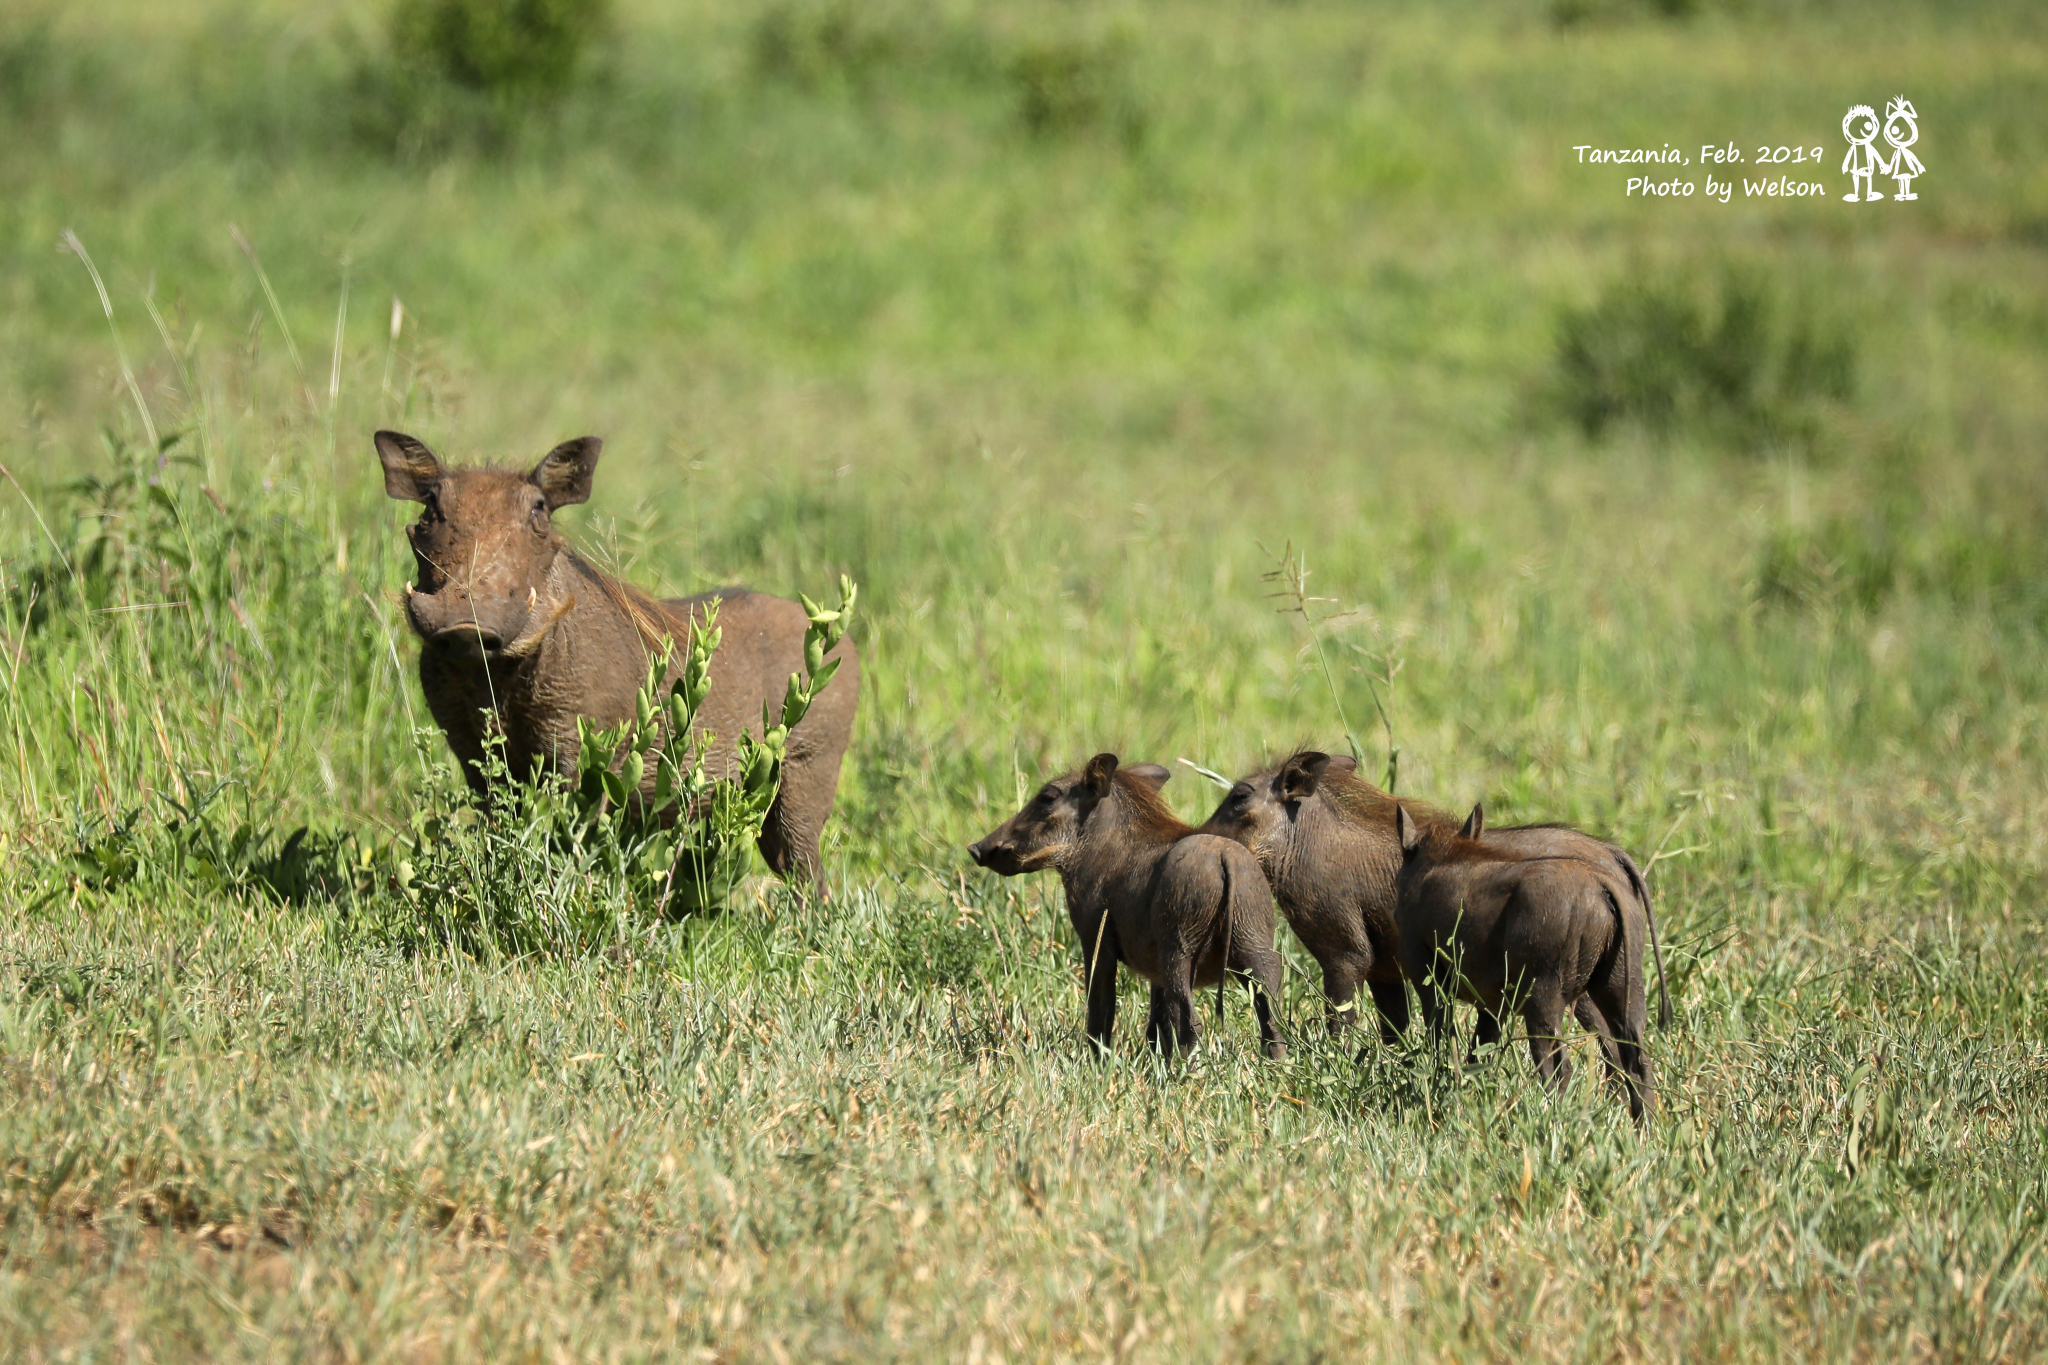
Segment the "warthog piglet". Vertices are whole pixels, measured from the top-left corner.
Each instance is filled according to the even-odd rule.
[[[1483,842],[1484,812],[1477,806],[1458,831],[1416,821],[1403,806],[1396,816],[1405,857],[1398,877],[1397,923],[1402,968],[1415,985],[1425,1021],[1436,1039],[1450,1033],[1448,994],[1475,1004],[1495,1016],[1519,1007],[1538,1074],[1561,1092],[1571,1072],[1560,1034],[1567,1011],[1598,1037],[1611,1075],[1624,1091],[1633,1117],[1640,1123],[1654,1111],[1654,1083],[1644,1040],[1646,1020],[1643,968],[1644,916],[1624,876],[1571,855],[1518,857]]]
[[[1192,989],[1222,983],[1224,972],[1249,983],[1266,1055],[1285,1056],[1273,1013],[1282,983],[1274,946],[1275,910],[1266,880],[1248,850],[1235,842],[1198,832],[1175,817],[1158,793],[1169,772],[1151,763],[1120,768],[1116,755],[1103,753],[1082,768],[1046,783],[1025,807],[968,850],[977,864],[1005,876],[1055,869],[1062,879],[1085,967],[1088,1034],[1100,1048],[1110,1044],[1116,1005],[1116,968],[1120,962],[1152,984],[1152,1013],[1146,1036],[1161,1051],[1188,1050],[1198,1039]]]
[[[1391,1043],[1408,1025],[1408,1004],[1400,964],[1395,916],[1397,875],[1403,859],[1393,796],[1359,777],[1352,758],[1307,750],[1236,782],[1201,829],[1238,840],[1253,852],[1265,872],[1281,913],[1321,967],[1332,1032],[1353,1023],[1357,988],[1365,983],[1378,1010],[1381,1036]],[[1629,855],[1613,845],[1564,826],[1539,825],[1486,830],[1484,843],[1513,856],[1572,856],[1616,873],[1628,883],[1655,935],[1647,890]],[[1455,829],[1455,819],[1433,808],[1408,801],[1409,815],[1425,828]],[[1499,1035],[1494,1019],[1482,1013],[1477,1042],[1491,1042]]]

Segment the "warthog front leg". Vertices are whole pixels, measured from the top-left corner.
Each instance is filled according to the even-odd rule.
[[[1117,1007],[1116,981],[1120,952],[1116,931],[1105,913],[1092,932],[1084,935],[1084,948],[1088,950],[1086,962],[1087,1033],[1096,1050],[1105,1055],[1110,1051]]]

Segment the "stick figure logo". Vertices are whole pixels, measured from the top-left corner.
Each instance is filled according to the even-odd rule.
[[[1917,140],[1917,115],[1911,103],[1902,95],[1891,100],[1886,108],[1885,139],[1894,150],[1893,155],[1884,165],[1884,173],[1895,178],[1899,191],[1892,197],[1896,200],[1915,200],[1919,197],[1911,191],[1911,181],[1924,172],[1924,167],[1910,149]]]
[[[1859,198],[1858,189],[1859,181],[1866,200],[1877,200],[1883,198],[1874,190],[1874,178],[1883,164],[1873,145],[1879,130],[1876,113],[1871,106],[1859,104],[1851,107],[1844,116],[1843,131],[1850,145],[1841,170],[1851,176],[1851,189],[1844,199],[1853,203]]]
[[[1881,174],[1896,179],[1899,192],[1891,197],[1895,200],[1917,200],[1918,195],[1911,191],[1911,181],[1926,170],[1911,149],[1918,137],[1916,110],[1903,95],[1889,101],[1882,126],[1873,107],[1860,104],[1850,107],[1843,119],[1843,132],[1850,145],[1841,169],[1851,177],[1851,191],[1843,197],[1848,202],[1881,200],[1886,197],[1876,191],[1874,181]],[[1880,128],[1893,153],[1888,157],[1881,154],[1876,143]]]

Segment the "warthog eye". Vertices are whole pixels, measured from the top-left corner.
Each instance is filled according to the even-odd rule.
[[[1040,790],[1036,798],[1037,804],[1048,805],[1057,799],[1059,792],[1055,786],[1048,784]]]

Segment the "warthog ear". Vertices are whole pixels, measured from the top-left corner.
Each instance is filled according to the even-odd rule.
[[[1314,751],[1306,751],[1291,757],[1283,767],[1278,782],[1281,797],[1284,801],[1297,802],[1306,799],[1314,794],[1325,771],[1332,761],[1329,755]]]
[[[385,490],[392,499],[425,502],[429,488],[445,476],[446,470],[426,446],[411,436],[387,430],[374,432],[374,441],[384,473]]]
[[[1485,823],[1482,803],[1476,803],[1460,831],[1460,838],[1476,840],[1483,836]]]
[[[589,498],[595,469],[603,444],[600,438],[587,436],[558,445],[543,458],[528,477],[542,492],[549,510],[586,502]]]
[[[1397,809],[1397,827],[1403,852],[1412,852],[1421,842],[1422,832],[1418,823],[1410,814],[1404,804],[1398,804]]]
[[[1127,774],[1143,781],[1157,789],[1163,787],[1170,779],[1172,775],[1169,769],[1157,764],[1144,763],[1126,766],[1122,770]]]
[[[1090,760],[1084,769],[1083,780],[1088,789],[1098,797],[1107,793],[1119,765],[1118,757],[1114,754],[1105,752],[1097,755]]]

